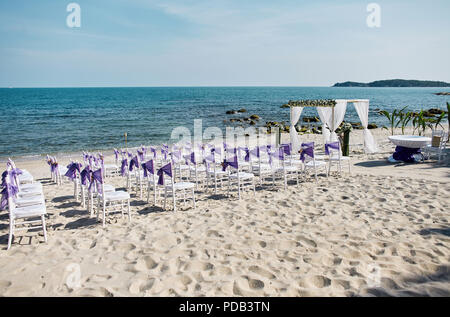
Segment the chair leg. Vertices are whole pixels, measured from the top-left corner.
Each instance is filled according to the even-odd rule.
[[[7,250],[9,250],[10,249],[13,237],[14,225],[14,220],[12,219],[10,219],[9,236],[8,241],[8,245]]]
[[[130,203],[130,199],[128,199],[127,202],[128,212],[128,216],[130,222],[131,220],[131,212]]]
[[[154,206],[156,206],[157,194],[157,188],[155,184],[153,188],[154,196]]]
[[[194,188],[193,190],[192,188],[192,196],[194,209],[196,209],[195,193],[195,192]]]
[[[103,202],[103,217],[102,222],[104,228],[106,224],[106,202]]]
[[[47,232],[46,228],[45,215],[42,215],[41,218],[42,222],[42,226],[44,235],[44,240],[47,244]]]
[[[173,201],[173,211],[176,212],[176,191],[174,190],[172,191]]]
[[[167,195],[167,188],[165,188],[164,193],[164,207],[162,208],[166,209]]]

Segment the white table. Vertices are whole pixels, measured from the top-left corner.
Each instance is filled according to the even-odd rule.
[[[388,137],[389,139],[394,145],[409,148],[421,148],[431,144],[431,138],[429,137],[420,136],[412,135],[393,135],[395,136],[390,136]]]
[[[395,152],[392,156],[387,159],[392,163],[400,161],[408,162],[412,162],[423,161],[423,156],[420,152],[420,149],[430,144],[431,144],[431,138],[422,136],[410,135],[397,135],[393,136],[389,136],[388,138],[393,144],[397,146]]]

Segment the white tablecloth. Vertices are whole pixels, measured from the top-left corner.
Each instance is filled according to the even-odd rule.
[[[388,137],[391,142],[395,145],[404,147],[409,148],[421,148],[426,146],[431,143],[431,138],[422,136],[410,135],[393,135],[395,136],[390,136]]]

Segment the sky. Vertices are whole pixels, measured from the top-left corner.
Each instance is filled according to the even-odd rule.
[[[318,0],[314,1],[288,0],[75,0],[0,0],[0,87],[72,87],[143,86],[330,86],[337,82],[350,81],[367,82],[384,79],[410,79],[450,81],[450,0],[394,0],[372,1],[350,0]],[[81,27],[67,27],[67,5],[75,1],[81,8]],[[380,7],[380,27],[369,27],[366,21],[368,16],[367,5],[375,1]]]

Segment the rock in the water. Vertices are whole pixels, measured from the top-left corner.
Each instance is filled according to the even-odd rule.
[[[253,120],[259,120],[260,118],[258,115],[254,114],[249,117],[249,118]]]
[[[247,112],[248,111],[244,108],[240,109],[236,112],[243,113]]]
[[[434,94],[439,96],[440,95],[450,95],[450,92],[440,92],[438,93],[434,93]]]
[[[320,122],[320,119],[317,117],[308,117],[306,116],[302,118],[302,121],[305,122]]]
[[[431,109],[430,110],[429,108],[428,113],[433,114],[442,115],[440,114],[447,112],[441,109],[433,108]]]
[[[252,120],[251,122],[250,120],[250,125],[255,125],[256,123],[256,122]]]
[[[369,123],[368,125],[368,129],[375,129],[379,127],[377,125],[373,123]]]
[[[236,111],[234,110],[230,110],[226,111],[226,114],[230,115],[231,114],[236,114]]]

